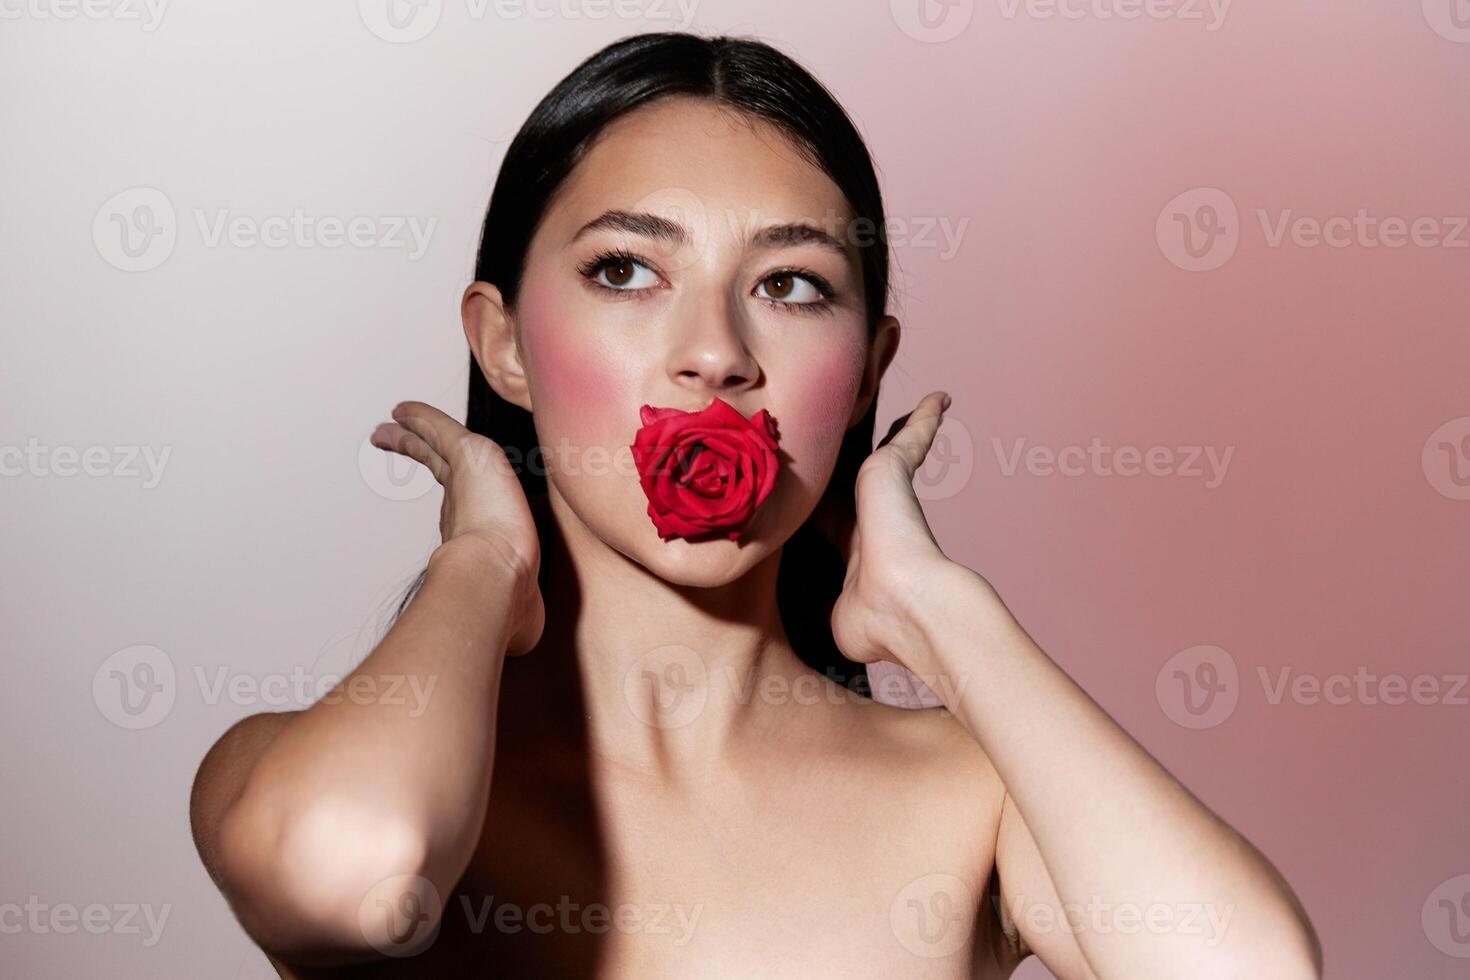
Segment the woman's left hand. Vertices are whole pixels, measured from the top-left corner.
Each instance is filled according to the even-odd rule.
[[[917,671],[913,655],[918,644],[917,619],[929,588],[950,570],[958,567],[943,553],[930,530],[912,484],[932,445],[949,399],[947,394],[939,390],[926,396],[908,416],[895,422],[887,437],[860,466],[856,480],[856,521],[839,528],[818,524],[843,555],[847,567],[842,591],[832,611],[831,624],[836,645],[847,658],[864,664],[886,659]]]

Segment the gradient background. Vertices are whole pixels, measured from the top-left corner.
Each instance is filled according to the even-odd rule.
[[[1470,3],[1241,1],[1225,8],[1094,0],[1064,8],[1007,1],[887,4],[700,3],[686,26],[671,1],[629,0],[638,17],[594,17],[589,6],[484,9],[463,0],[430,2],[396,35],[379,0],[359,4],[175,3],[155,22],[131,6],[63,19],[61,0],[4,0],[0,30],[0,316],[0,460],[0,634],[4,639],[1,903],[169,905],[160,942],[131,934],[0,933],[0,974],[17,977],[270,977],[197,860],[186,823],[189,782],[206,747],[235,719],[275,705],[246,694],[212,697],[195,672],[258,681],[300,670],[342,672],[371,648],[392,602],[435,546],[438,493],[360,452],[369,431],[402,398],[426,399],[462,417],[466,358],[456,310],[501,154],[535,101],[580,59],[625,33],[677,28],[756,35],[792,54],[834,90],[871,143],[892,218],[963,230],[953,251],[939,234],[894,236],[904,344],[884,386],[878,430],[935,387],[956,399],[920,488],[945,551],[989,577],[1042,646],[1168,768],[1279,865],[1314,916],[1334,980],[1470,976],[1470,782],[1465,764],[1470,708],[1445,696],[1468,668],[1467,546],[1470,542],[1470,232],[1455,229],[1470,212]],[[210,246],[194,214],[263,218],[300,208],[314,217],[434,220],[428,248]],[[1110,446],[1231,449],[1225,479],[1007,466],[1014,444],[1058,450],[1095,439]],[[1431,218],[1441,244],[1271,242],[1280,218],[1352,216]],[[1434,704],[1384,704],[1371,685],[1336,704],[1268,692],[1281,670],[1321,680],[1357,672],[1438,679]],[[160,195],[176,215],[131,272],[115,224]],[[109,453],[103,476],[67,475],[17,456],[25,445]],[[155,667],[151,716],[127,716],[107,678]],[[1193,727],[1178,676],[1205,678],[1198,657],[1219,671],[1203,726]],[[119,445],[170,453],[157,485],[127,472]],[[1220,233],[1192,260],[1177,236],[1184,220],[1206,228],[1212,204]]]

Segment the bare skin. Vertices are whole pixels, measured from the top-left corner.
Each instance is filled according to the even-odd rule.
[[[898,322],[885,316],[869,342],[856,250],[760,241],[754,230],[795,221],[838,229],[850,217],[839,189],[771,129],[683,98],[635,112],[610,126],[564,187],[535,236],[515,309],[488,283],[471,284],[462,302],[466,337],[488,381],[502,397],[533,412],[544,446],[626,447],[642,402],[698,410],[717,394],[748,416],[765,407],[782,423],[782,479],[741,542],[659,540],[635,474],[554,455],[547,499],[527,502],[501,449],[424,403],[403,403],[373,441],[427,465],[445,488],[441,535],[422,593],[345,683],[408,676],[438,683],[420,716],[384,699],[327,699],[303,712],[251,716],[221,738],[199,768],[191,811],[200,854],[246,929],[285,977],[389,977],[472,975],[1006,977],[1031,950],[1060,978],[1320,976],[1320,953],[1306,915],[1271,864],[1178,784],[1032,643],[982,577],[945,557],[929,530],[911,484],[941,422],[940,393],[928,395],[859,475],[856,526],[821,525],[848,561],[843,596],[833,614],[834,638],[852,660],[901,662],[946,696],[946,708],[906,711],[852,696],[801,664],[774,607],[780,547],[814,511],[845,430],[865,414],[898,345]],[[1035,913],[1099,898],[1113,908],[1151,898],[1234,910],[1230,928],[1219,935],[1050,926]],[[666,215],[689,234],[680,246],[616,223],[578,232],[609,210]],[[613,246],[650,258],[595,272],[598,288],[584,283],[587,258]],[[818,295],[791,267],[819,276],[835,295],[821,314],[791,309]],[[532,506],[557,529],[552,541],[537,539]]]

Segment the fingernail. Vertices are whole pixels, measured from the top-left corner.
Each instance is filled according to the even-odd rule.
[[[945,393],[942,402],[942,410],[947,410],[950,406],[952,402],[951,396],[947,393]]]

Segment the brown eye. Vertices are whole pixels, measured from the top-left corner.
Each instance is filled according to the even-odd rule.
[[[659,279],[646,264],[632,256],[613,253],[603,253],[579,269],[582,275],[596,285],[605,289],[623,292],[637,292],[656,286]]]
[[[782,271],[771,274],[761,281],[757,295],[761,298],[792,307],[817,307],[826,299],[832,297],[830,291],[819,285],[809,276],[789,271]]]
[[[632,279],[634,263],[627,260],[617,260],[604,266],[607,280],[612,286],[624,286]]]

